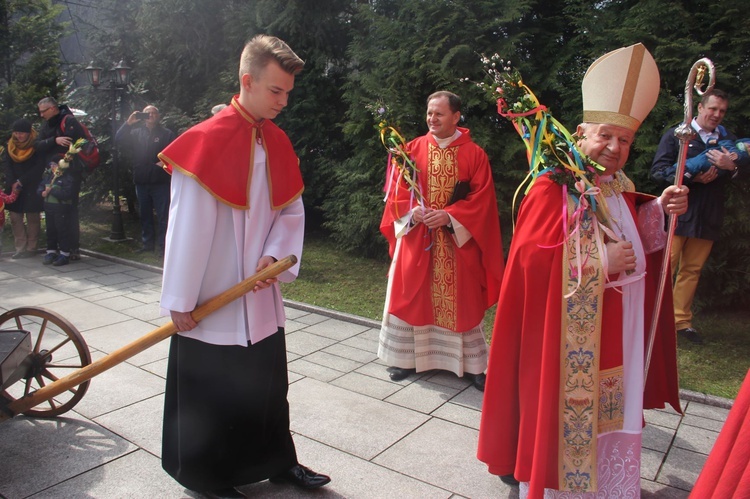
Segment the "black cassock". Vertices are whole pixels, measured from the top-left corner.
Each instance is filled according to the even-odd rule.
[[[168,363],[163,426],[162,467],[177,481],[190,490],[205,491],[238,486],[263,480],[279,474],[297,464],[296,452],[289,427],[288,380],[284,330],[280,328],[278,332],[251,346],[215,345],[176,335],[172,336]]]

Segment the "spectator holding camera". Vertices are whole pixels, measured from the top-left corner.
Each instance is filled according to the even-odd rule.
[[[115,137],[116,144],[129,154],[132,162],[133,176],[138,204],[142,233],[141,232],[142,246],[139,252],[152,252],[156,250],[163,255],[170,200],[170,175],[163,169],[163,165],[157,155],[175,139],[175,133],[161,125],[159,109],[152,105],[147,105],[142,112],[133,112],[118,131]],[[156,218],[156,225],[154,221],[154,213]]]

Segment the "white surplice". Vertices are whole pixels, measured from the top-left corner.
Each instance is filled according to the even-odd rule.
[[[266,165],[266,155],[263,147],[256,147],[250,191],[250,208],[246,210],[235,209],[217,200],[194,179],[175,169],[172,176],[170,213],[166,239],[161,306],[163,315],[169,315],[170,310],[187,312],[255,273],[259,259],[263,256],[273,256],[277,260],[293,254],[298,258],[297,264],[277,277],[282,282],[292,282],[298,274],[304,236],[304,207],[300,196],[282,210],[271,210]],[[201,321],[195,329],[178,334],[216,345],[246,345],[256,343],[277,332],[278,328],[284,327],[285,317],[279,283],[255,293],[251,292],[218,310]]]

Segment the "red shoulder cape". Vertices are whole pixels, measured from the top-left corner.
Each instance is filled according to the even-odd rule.
[[[272,209],[278,210],[288,205],[303,193],[304,187],[297,156],[288,137],[279,127],[269,120],[258,122],[239,104],[238,96],[234,96],[230,105],[211,118],[191,128],[180,136],[158,155],[170,175],[175,168],[194,178],[209,192],[220,201],[235,208],[248,209],[250,205],[249,193],[254,161],[254,148],[257,144],[256,138],[260,135],[262,146],[268,155],[266,164]]]

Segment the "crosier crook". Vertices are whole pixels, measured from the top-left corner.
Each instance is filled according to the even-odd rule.
[[[693,118],[692,114],[693,106],[693,89],[701,96],[713,89],[715,82],[715,70],[712,61],[707,58],[701,58],[693,64],[686,81],[684,108],[684,119],[682,123],[674,132],[680,143],[674,184],[677,188],[682,186],[683,175],[687,156],[689,142],[694,135],[691,123]],[[667,234],[667,239],[664,251],[660,276],[654,306],[654,310],[647,339],[647,348],[644,366],[644,390],[645,388],[654,345],[657,324],[667,278],[667,271],[669,267],[672,243],[677,221],[677,215],[670,213]],[[705,91],[701,90],[707,70],[709,74],[709,82]]]

